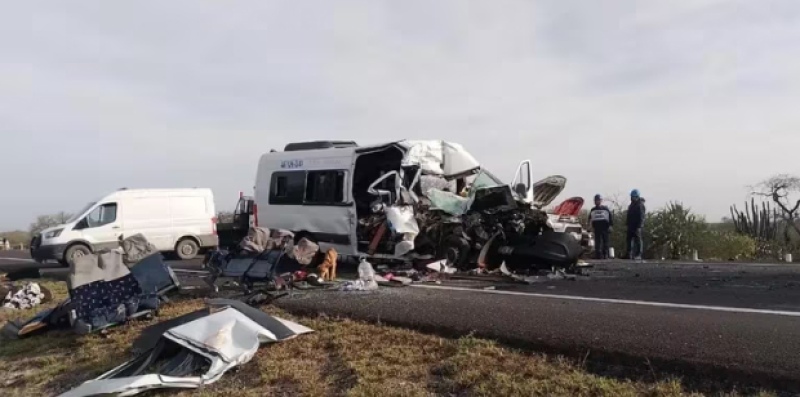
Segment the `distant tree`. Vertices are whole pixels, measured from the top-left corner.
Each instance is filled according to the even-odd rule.
[[[787,244],[791,242],[790,230],[794,230],[797,235],[800,236],[800,228],[797,224],[798,212],[800,209],[800,194],[800,177],[788,174],[780,174],[767,179],[752,187],[752,195],[769,198],[778,206],[780,215],[784,224],[784,237]]]
[[[46,215],[41,215],[37,217],[35,222],[31,223],[29,227],[29,231],[32,235],[38,233],[47,228],[59,225],[64,223],[72,217],[73,215],[62,211],[58,213],[54,214]]]

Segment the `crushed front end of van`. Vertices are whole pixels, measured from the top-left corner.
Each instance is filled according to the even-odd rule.
[[[360,249],[372,256],[386,255],[414,262],[427,262],[444,259],[447,266],[468,270],[476,265],[481,269],[496,270],[505,262],[507,270],[518,273],[555,268],[573,271],[582,252],[580,241],[570,234],[555,232],[548,221],[548,214],[541,209],[554,200],[564,187],[567,178],[554,175],[536,183],[519,183],[515,190],[479,166],[477,161],[459,145],[436,141],[404,141],[397,144],[405,154],[397,168],[383,172],[366,188],[372,200],[360,204],[369,208],[368,213],[360,212],[358,222],[358,237]]]

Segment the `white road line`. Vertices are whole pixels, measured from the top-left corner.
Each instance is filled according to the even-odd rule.
[[[0,260],[5,260],[14,261],[25,262],[34,263],[37,262],[31,259],[16,258],[0,257]]]
[[[731,307],[720,306],[698,305],[658,302],[618,299],[600,298],[568,295],[548,294],[498,290],[483,290],[459,287],[422,285],[413,285],[411,287],[431,289],[474,292],[503,295],[524,296],[540,298],[560,299],[564,300],[583,301],[602,303],[623,304],[670,308],[688,309],[740,313],[777,315],[781,316],[800,317],[800,312]]]

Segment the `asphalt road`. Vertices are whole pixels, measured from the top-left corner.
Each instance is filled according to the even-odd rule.
[[[13,251],[0,251],[0,272],[7,272],[35,267],[40,269],[43,276],[59,279],[66,278],[67,268],[55,262],[50,262],[43,264],[39,264],[32,260],[28,252],[24,251],[15,250]],[[201,259],[197,258],[189,261],[167,261],[169,265],[175,269],[200,270],[201,266]]]
[[[528,286],[498,281],[452,279],[442,283],[402,288],[385,288],[374,293],[321,291],[281,299],[276,304],[291,311],[313,314],[341,315],[456,335],[475,334],[539,350],[595,360],[607,371],[609,362],[646,371],[650,368],[696,379],[714,379],[728,385],[766,387],[800,393],[800,265],[720,264],[602,263],[587,276],[573,280],[550,280],[544,277]]]
[[[480,277],[465,279],[453,278],[442,283],[400,288],[384,288],[375,292],[304,291],[278,300],[277,305],[288,310],[310,314],[341,315],[456,335],[474,334],[544,351],[585,358],[588,353],[588,362],[609,363],[642,367],[643,362],[659,371],[671,371],[691,378],[720,379],[743,385],[762,385],[800,393],[800,265],[633,263],[598,263],[589,276],[571,280],[552,280],[543,276],[526,285]],[[14,256],[0,251],[0,272],[36,265],[21,252]],[[199,269],[199,260],[169,263],[176,269]],[[42,272],[54,278],[65,274],[66,270],[53,263]]]

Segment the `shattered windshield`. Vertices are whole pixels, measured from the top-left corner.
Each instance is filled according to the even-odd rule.
[[[482,188],[499,186],[505,184],[487,170],[481,170],[474,180],[472,185],[475,189]]]
[[[482,169],[473,182],[470,189],[470,198],[474,197],[474,192],[479,189],[507,185],[507,184],[488,171],[483,169]],[[515,198],[518,198],[518,194],[511,188],[512,194]]]
[[[72,223],[76,221],[83,215],[92,207],[97,203],[95,202],[90,202],[84,207],[79,211],[74,214],[70,219],[65,222],[67,224]]]
[[[450,192],[434,189],[429,190],[427,195],[433,206],[433,208],[441,210],[455,216],[461,216],[468,210],[471,200],[467,198],[459,196]]]

